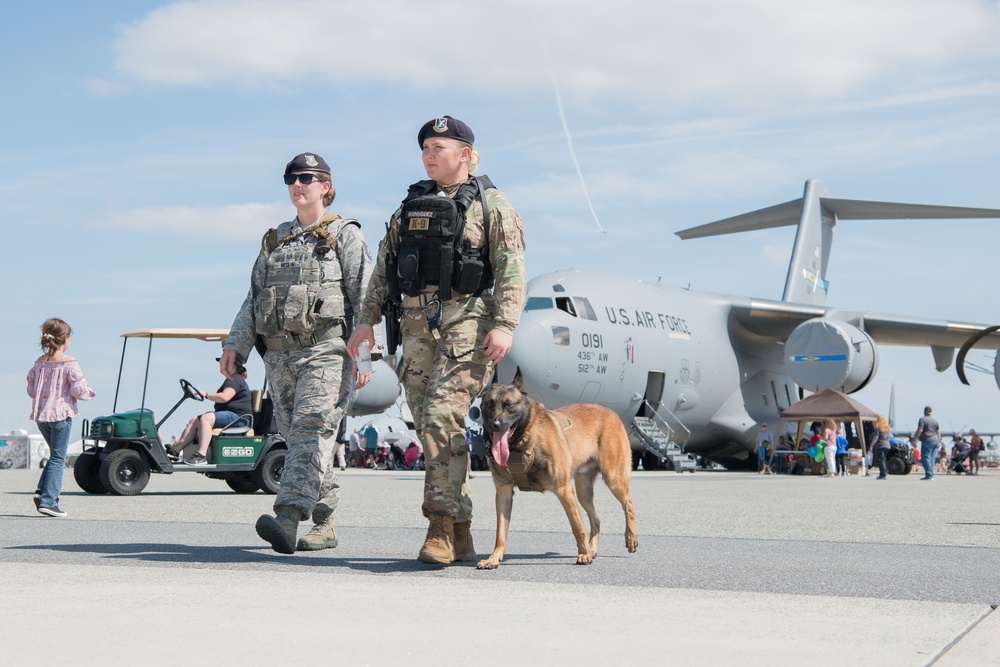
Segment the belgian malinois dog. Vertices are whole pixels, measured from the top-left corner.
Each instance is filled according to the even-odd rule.
[[[577,564],[590,564],[597,555],[600,532],[600,521],[593,503],[594,482],[598,471],[622,506],[626,518],[625,540],[628,551],[635,552],[638,545],[633,504],[628,492],[631,463],[631,452],[626,431],[619,417],[609,408],[592,404],[576,404],[550,411],[524,394],[522,376],[519,368],[512,384],[492,384],[484,394],[481,404],[485,437],[490,449],[489,463],[495,485],[497,520],[495,548],[490,556],[477,564],[477,569],[495,569],[503,559],[506,549],[515,483],[521,490],[550,491],[557,496],[567,515],[578,549]],[[590,539],[588,544],[577,499],[590,518]]]

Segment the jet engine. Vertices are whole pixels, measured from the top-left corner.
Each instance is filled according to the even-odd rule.
[[[397,375],[393,368],[384,360],[373,361],[373,369],[372,376],[368,384],[359,390],[352,392],[347,414],[353,416],[376,414],[385,410],[392,406],[399,397],[401,389]]]
[[[793,330],[785,345],[785,363],[791,378],[803,388],[811,391],[832,388],[849,394],[866,386],[876,374],[878,366],[878,347],[868,334],[845,322],[829,318],[816,318],[802,323]]]

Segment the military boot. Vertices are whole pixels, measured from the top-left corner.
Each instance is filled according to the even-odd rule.
[[[473,543],[471,532],[471,521],[454,522],[454,545],[455,561],[466,562],[475,560],[477,556]]]
[[[436,564],[449,564],[455,560],[454,537],[454,517],[448,516],[432,515],[425,541],[418,555],[418,560],[425,563]]]
[[[321,510],[317,508],[313,513],[314,526],[308,533],[298,540],[297,549],[302,551],[311,550],[319,550],[338,547],[338,542],[334,522],[333,511],[326,509]]]
[[[256,523],[256,532],[263,539],[271,544],[274,551],[286,554],[293,554],[295,550],[298,524],[303,518],[302,512],[296,507],[282,506],[276,512],[276,516],[264,515],[260,516]]]

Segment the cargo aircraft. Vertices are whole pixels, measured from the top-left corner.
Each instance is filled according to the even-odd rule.
[[[646,468],[669,456],[678,470],[693,466],[689,453],[732,467],[745,467],[752,459],[758,422],[777,423],[778,413],[808,392],[831,387],[849,394],[866,386],[878,371],[879,345],[929,346],[938,371],[949,369],[960,349],[958,371],[964,383],[964,354],[972,347],[1000,350],[998,327],[871,312],[827,306],[827,273],[834,228],[839,220],[999,218],[1000,210],[868,201],[833,198],[819,180],[808,180],[800,199],[677,232],[684,239],[798,225],[781,301],[702,292],[658,284],[648,284],[600,271],[562,270],[541,275],[529,281],[527,301],[510,353],[499,365],[497,379],[510,383],[519,366],[528,395],[551,408],[578,402],[601,403],[616,411],[632,434],[635,466],[641,458]],[[1000,364],[993,371],[1000,386]]]

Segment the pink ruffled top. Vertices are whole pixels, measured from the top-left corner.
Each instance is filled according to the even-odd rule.
[[[65,358],[58,361],[49,361],[43,356],[37,360],[27,376],[27,393],[33,399],[30,419],[37,422],[58,422],[78,415],[77,400],[90,400],[96,395],[94,391],[87,383],[75,358]]]

